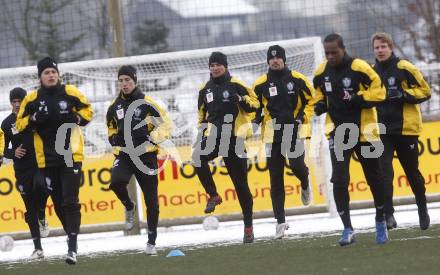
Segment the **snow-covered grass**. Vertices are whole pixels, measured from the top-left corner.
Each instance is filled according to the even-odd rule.
[[[204,247],[231,245],[241,243],[243,235],[243,226],[241,221],[234,221],[230,222],[221,222],[218,230],[204,230],[202,224],[176,226],[158,229],[157,247],[162,257],[169,250],[174,248],[197,249]],[[106,232],[108,233],[79,234],[78,249],[79,257],[115,253],[119,254],[131,251],[142,251],[145,247],[147,239],[145,232],[137,236],[124,236],[122,232]],[[342,227],[339,217],[333,217],[326,213],[308,215],[290,216],[286,219],[290,226],[286,237],[292,239],[311,238],[319,238],[325,236],[339,235]],[[0,252],[0,263],[8,263],[26,261],[33,250],[32,240],[15,241],[15,246],[13,250],[8,252]],[[374,232],[374,209],[352,210],[352,222],[355,229],[358,233]],[[63,257],[67,251],[66,237],[50,237],[42,240],[46,259],[51,260]],[[399,228],[418,227],[418,216],[416,206],[412,205],[396,207],[395,217]],[[271,240],[275,232],[275,219],[259,219],[254,221],[254,232],[256,240]],[[440,224],[440,203],[432,203],[428,205],[431,218],[431,224]]]

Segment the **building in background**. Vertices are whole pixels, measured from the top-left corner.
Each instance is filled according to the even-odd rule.
[[[339,32],[344,38],[348,49],[353,55],[372,61],[372,54],[369,40],[372,33],[379,31],[386,31],[392,34],[401,55],[410,59],[415,63],[422,62],[427,63],[440,62],[440,0],[329,0],[203,0],[120,0],[124,25],[125,49],[126,55],[135,55],[159,52],[175,51],[281,40],[312,36],[323,37],[331,32]],[[55,0],[24,0],[14,1],[0,0],[0,35],[2,39],[0,46],[0,68],[34,65],[39,56],[50,54],[56,56],[62,62],[107,58],[111,57],[112,41],[111,20],[109,16],[109,0],[84,1],[80,0],[63,1]]]
[[[178,1],[172,0],[156,0],[148,1],[139,0],[135,1],[128,1],[124,7],[124,15],[125,21],[125,26],[130,28],[125,31],[126,39],[125,43],[128,53],[135,47],[135,39],[133,39],[133,26],[141,24],[147,19],[161,21],[170,30],[167,39],[170,51],[191,50],[197,48],[205,48],[228,45],[232,45],[249,41],[249,33],[254,25],[252,23],[252,18],[259,16],[259,11],[257,7],[244,0],[224,0],[220,1],[212,0],[182,0]]]

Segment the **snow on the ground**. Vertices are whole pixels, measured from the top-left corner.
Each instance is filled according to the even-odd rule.
[[[158,229],[157,247],[160,255],[166,255],[163,251],[178,248],[191,249],[213,245],[241,243],[243,235],[243,225],[241,221],[221,222],[218,230],[204,230],[201,224],[168,227]],[[141,235],[133,236],[123,236],[122,231],[88,234],[80,234],[78,240],[78,250],[79,256],[134,250],[141,251],[145,248],[147,237],[145,231]],[[291,228],[286,232],[288,238],[299,238],[305,235],[338,233],[343,228],[339,217],[327,213],[285,217]],[[20,261],[28,259],[33,250],[32,240],[20,240],[14,242],[14,250],[7,252],[0,252],[0,263]],[[43,239],[42,243],[46,258],[53,258],[63,257],[67,251],[66,236],[61,237],[52,237]],[[398,223],[398,228],[418,226],[418,217],[416,205],[396,206],[395,217]],[[363,232],[373,230],[374,226],[374,209],[352,210],[352,223],[355,229]],[[271,218],[254,220],[254,232],[256,240],[261,239],[269,239],[275,235],[275,220]],[[431,220],[431,224],[440,224],[440,203],[430,203],[428,207]]]

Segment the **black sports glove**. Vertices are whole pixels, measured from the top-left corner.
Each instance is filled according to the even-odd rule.
[[[263,120],[262,109],[263,108],[261,108],[257,110],[255,116],[255,117],[252,121],[252,123],[259,124],[257,125],[261,124],[262,120]]]
[[[418,99],[412,95],[408,93],[405,91],[403,91],[403,97],[402,97],[404,102],[406,103],[413,104],[419,104],[431,98],[430,97],[430,96],[425,97],[420,99]]]
[[[364,101],[365,102],[362,97],[356,94],[351,94],[347,91],[344,90],[344,94],[342,95],[342,99],[346,104],[347,105],[351,107],[355,107],[359,108],[363,106]]]
[[[398,88],[400,87],[394,87],[387,89],[387,101],[400,101],[403,99],[404,95],[404,91],[400,89]]]
[[[318,116],[326,112],[327,112],[327,105],[325,101],[320,101],[316,103],[314,107],[315,114]]]
[[[124,138],[122,133],[120,133],[112,135],[109,139],[109,141],[112,146],[117,146],[124,147],[126,146]]]
[[[230,98],[231,101],[235,103],[238,103],[243,101],[243,98],[237,93],[235,94],[233,94]]]

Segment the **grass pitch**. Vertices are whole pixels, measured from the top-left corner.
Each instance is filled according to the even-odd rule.
[[[171,249],[159,250],[159,257],[148,257],[141,251],[126,251],[109,254],[79,255],[77,265],[69,266],[64,263],[64,259],[54,258],[31,262],[0,263],[0,274],[4,275],[11,274],[46,274],[82,274],[86,275],[103,274],[155,274],[160,275],[164,274],[212,275],[219,274],[223,275],[242,274],[248,275],[267,274],[366,274],[370,275],[385,274],[440,274],[440,225],[435,225],[426,231],[422,231],[418,228],[397,229],[390,232],[391,241],[385,245],[377,245],[374,240],[375,236],[374,232],[357,233],[357,244],[346,247],[340,247],[337,243],[340,233],[321,235],[310,235],[298,236],[281,240],[273,240],[263,239],[249,245],[237,244],[220,244],[207,247],[186,247],[180,248],[187,256],[170,258],[164,257]]]

